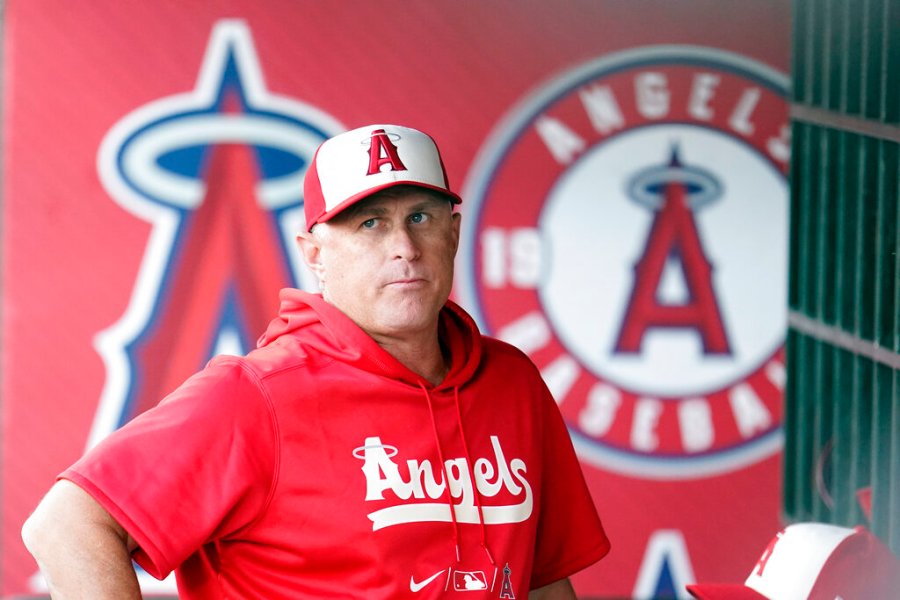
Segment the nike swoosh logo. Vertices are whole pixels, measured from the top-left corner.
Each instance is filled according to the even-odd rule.
[[[417,583],[411,575],[410,579],[410,583],[409,587],[412,592],[418,592],[435,580],[438,577],[446,571],[442,570],[429,577],[421,582]]]

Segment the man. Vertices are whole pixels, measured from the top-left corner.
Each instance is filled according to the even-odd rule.
[[[319,147],[304,181],[306,230],[298,236],[299,251],[320,283],[321,295],[283,289],[279,315],[247,357],[218,357],[157,406],[116,432],[61,475],[23,529],[23,536],[57,598],[139,598],[131,558],[160,579],[174,569],[182,598],[439,598],[465,592],[471,598],[574,598],[568,576],[602,558],[609,548],[556,405],[530,361],[513,347],[481,336],[471,318],[449,299],[460,226],[459,197],[450,189],[435,141],[417,129],[379,124],[338,135]]]

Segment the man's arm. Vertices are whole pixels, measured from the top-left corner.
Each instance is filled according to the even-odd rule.
[[[47,582],[53,599],[79,598],[140,600],[141,596],[130,553],[138,546],[132,537],[88,494],[75,484],[61,479],[51,489],[22,527],[22,536],[27,548],[35,558]]]
[[[575,600],[576,596],[568,578],[564,578],[541,588],[530,591],[528,598],[530,600]]]

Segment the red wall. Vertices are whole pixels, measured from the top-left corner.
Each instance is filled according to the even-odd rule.
[[[229,169],[204,175],[198,152],[216,136],[187,118],[251,108],[269,124],[287,119],[292,135],[323,135],[374,122],[395,122],[423,128],[439,141],[452,184],[466,196],[455,298],[476,315],[484,330],[522,345],[552,384],[583,460],[585,472],[614,546],[610,556],[573,579],[581,596],[648,596],[696,580],[742,581],[779,523],[781,402],[787,202],[785,138],[790,19],[788,1],[663,0],[536,2],[325,2],[302,1],[154,2],[11,0],[6,3],[3,65],[2,586],[2,595],[29,593],[36,567],[18,539],[20,525],[58,473],[121,417],[126,399],[136,408],[197,367],[197,353],[210,353],[222,324],[254,331],[277,308],[276,289],[301,277],[276,227],[290,228],[299,197],[257,198],[276,220],[250,266],[200,252],[191,264],[208,275],[218,266],[240,281],[258,274],[258,292],[238,298],[234,313],[210,320],[202,301],[221,302],[221,288],[182,286],[200,315],[180,322],[159,307],[174,280],[168,270],[190,249],[178,226],[215,192],[297,174],[304,156],[239,155]],[[277,143],[241,129],[218,139],[244,148]],[[127,351],[166,327],[172,331],[156,340],[164,355]],[[211,103],[223,80],[242,90],[222,107]],[[137,377],[150,371],[159,385],[137,393]],[[176,137],[153,137],[167,124]]]

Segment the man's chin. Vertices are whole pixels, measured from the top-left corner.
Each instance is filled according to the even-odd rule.
[[[438,319],[438,315],[441,305],[435,305],[433,301],[426,303],[415,301],[410,301],[406,299],[391,305],[387,311],[382,311],[379,318],[376,322],[385,328],[398,332],[407,332],[412,333],[422,331],[433,331]]]

